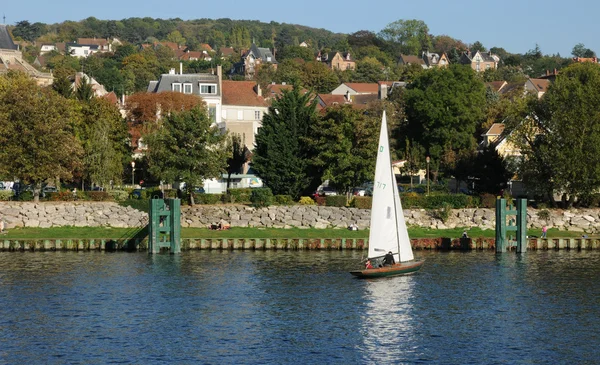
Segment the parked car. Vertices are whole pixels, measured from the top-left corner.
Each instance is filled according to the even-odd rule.
[[[329,196],[338,195],[336,191],[331,187],[323,187],[317,192],[319,192],[319,196]]]
[[[424,194],[426,192],[424,188],[420,187],[418,187],[408,188],[407,192],[411,192],[419,194]]]
[[[352,195],[357,196],[365,196],[366,194],[366,189],[368,188],[362,187],[354,187],[352,191]]]
[[[58,189],[54,186],[46,186],[42,188],[42,197],[46,197],[47,195],[48,194],[58,192]]]

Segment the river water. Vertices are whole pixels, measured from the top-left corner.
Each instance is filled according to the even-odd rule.
[[[0,364],[421,364],[590,364],[600,362],[600,280],[600,252],[540,251],[525,254],[482,252],[415,252],[427,261],[422,270],[414,275],[363,281],[353,277],[347,272],[358,267],[362,252],[234,251],[190,251],[178,255],[137,253],[79,252],[0,252]]]

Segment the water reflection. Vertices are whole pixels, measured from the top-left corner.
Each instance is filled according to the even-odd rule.
[[[361,332],[363,339],[363,344],[361,350],[363,350],[363,358],[364,362],[381,363],[395,363],[411,357],[409,344],[413,342],[414,324],[413,295],[414,275],[410,275],[372,280],[364,280],[364,290],[365,310],[361,317],[362,323]]]

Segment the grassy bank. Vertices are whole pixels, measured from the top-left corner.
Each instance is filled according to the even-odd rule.
[[[344,229],[301,229],[297,228],[289,229],[259,228],[234,228],[224,231],[216,231],[203,228],[183,228],[181,234],[182,238],[324,238],[368,238],[369,230],[352,231]],[[111,239],[126,238],[145,234],[140,229],[124,228],[84,227],[60,227],[56,228],[18,228],[10,229],[5,233],[0,235],[0,239],[81,239],[104,238]],[[414,227],[409,229],[410,238],[434,238],[443,237],[456,238],[460,237],[465,229],[461,228],[439,230]],[[495,237],[495,230],[484,230],[477,228],[472,228],[467,230],[469,237]],[[580,237],[583,233],[548,229],[548,237]],[[540,229],[528,230],[528,235],[540,237],[541,233]]]

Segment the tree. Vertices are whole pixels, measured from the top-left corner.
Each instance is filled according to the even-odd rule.
[[[423,50],[432,49],[428,26],[421,20],[411,19],[413,20],[398,20],[387,25],[379,34],[382,38],[391,43],[391,44],[396,57],[399,53],[411,55],[419,55]]]
[[[585,47],[586,46],[582,43],[578,43],[580,44],[575,45],[572,50],[572,54],[574,57],[589,58],[596,57],[595,52],[590,49]]]
[[[204,180],[213,178],[220,179],[227,166],[227,159],[230,154],[226,145],[226,135],[221,134],[217,126],[212,124],[204,107],[198,106],[189,111],[171,112],[159,121],[159,126],[150,134],[144,138],[148,147],[148,157],[149,170],[155,177],[161,180],[170,182],[181,181],[185,182],[187,191],[190,197],[190,204],[194,206],[194,197],[193,192],[195,187],[201,186]]]
[[[42,183],[48,179],[59,177],[65,179],[70,179],[73,171],[77,169],[80,163],[82,148],[73,131],[73,125],[78,123],[79,118],[72,102],[59,95],[50,88],[44,90],[38,86],[33,79],[22,73],[11,73],[4,77],[0,77],[0,152],[1,168],[5,174],[19,178],[24,184],[34,184],[34,200],[38,202]]]
[[[46,25],[42,23],[37,22],[33,24],[26,20],[18,21],[12,32],[14,36],[30,42],[34,42],[39,37],[47,32]]]
[[[533,101],[529,108],[529,122],[534,124],[534,133],[525,133],[530,123],[520,123],[521,139],[526,141],[521,151],[525,155],[523,167],[524,179],[528,186],[543,188],[546,192],[545,196],[549,198],[555,193],[562,194],[565,209],[569,207],[579,200],[590,195],[600,188],[600,117],[600,95],[597,91],[600,86],[600,68],[594,63],[576,63],[560,71],[555,82],[544,95],[543,99]]]
[[[309,62],[304,65],[304,74],[302,77],[302,86],[313,89],[318,93],[329,93],[339,85],[339,80],[334,72],[323,63],[314,61],[313,62]]]
[[[170,33],[169,33],[167,37],[167,41],[172,42],[178,45],[179,46],[185,45],[186,41],[186,40],[178,30],[175,30]]]
[[[54,80],[52,84],[52,88],[59,94],[67,99],[72,97],[73,95],[72,83],[68,76],[64,73],[57,73]]]
[[[473,166],[469,166],[469,156],[467,156],[465,161],[457,165],[457,170],[471,167],[472,175],[475,179],[475,191],[482,193],[487,193],[496,195],[500,194],[502,190],[506,188],[508,182],[514,174],[508,169],[508,165],[503,157],[499,155],[493,144],[486,148],[476,156]]]
[[[374,163],[376,155],[378,134],[380,123],[376,118],[369,118],[361,111],[354,109],[350,106],[340,106],[327,109],[325,115],[313,124],[311,136],[308,143],[315,151],[312,163],[322,175],[322,180],[329,180],[329,185],[333,187],[338,191],[349,193],[351,189],[373,179],[375,167]]]
[[[127,127],[117,107],[104,98],[93,98],[82,105],[83,120],[81,126],[80,138],[84,149],[83,164],[83,179],[100,186],[107,186],[111,180],[120,182],[122,178],[124,165],[130,158],[131,154],[128,148],[128,138]]]
[[[79,80],[79,85],[77,85],[77,87],[75,91],[75,98],[81,101],[88,101],[94,97],[94,92],[91,83],[90,84],[89,79],[86,75],[82,75],[82,76]]]
[[[476,53],[477,51],[482,52],[487,52],[487,50],[483,45],[481,42],[477,41],[470,45],[470,50],[472,53]]]
[[[430,69],[416,76],[405,92],[406,112],[408,121],[404,133],[409,138],[425,147],[435,164],[443,160],[444,150],[449,149],[459,154],[461,150],[472,150],[476,147],[475,132],[483,120],[486,94],[484,85],[472,69],[458,65],[452,65],[447,68]],[[439,170],[433,170],[436,177]],[[439,169],[439,165],[433,167]]]
[[[299,86],[295,85],[292,90],[284,90],[282,95],[273,101],[268,113],[263,117],[262,126],[255,137],[256,145],[252,162],[252,166],[267,187],[271,188],[272,192],[277,195],[289,195],[296,198],[310,189],[311,176],[309,172],[309,150],[305,141],[311,130],[310,127],[316,119],[315,106],[315,101],[310,93],[301,94]]]
[[[246,145],[242,144],[241,138],[239,134],[233,134],[228,141],[230,145],[228,149],[232,152],[230,156],[227,160],[227,171],[228,175],[227,182],[227,190],[230,187],[231,175],[235,173],[241,173],[244,165],[250,160],[251,154],[249,150]]]

